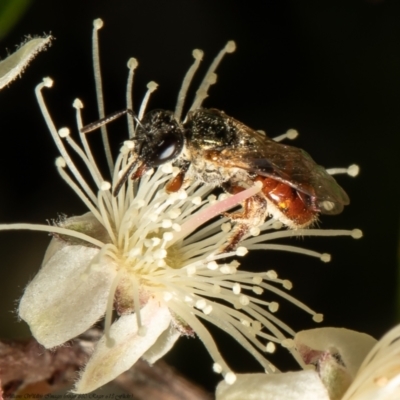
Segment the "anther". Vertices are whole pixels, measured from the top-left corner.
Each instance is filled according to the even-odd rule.
[[[289,129],[286,133],[287,138],[291,140],[294,140],[299,134],[297,130],[293,129]]]
[[[249,233],[253,236],[259,236],[260,232],[260,228],[258,227],[253,227],[251,228]]]
[[[170,241],[172,240],[174,235],[173,234],[172,232],[165,232],[163,235],[164,242],[165,241]]]
[[[348,167],[347,172],[348,175],[354,177],[358,175],[360,170],[359,166],[355,164],[353,164]]]
[[[150,81],[147,85],[148,90],[149,88],[150,93],[154,92],[158,87],[158,84],[156,82],[152,81]]]
[[[323,253],[322,255],[321,253],[320,260],[322,261],[326,263],[326,262],[330,262],[331,260],[331,255],[327,253]]]
[[[64,127],[64,128],[59,129],[58,133],[61,138],[67,138],[65,137],[69,136],[70,132],[69,128]]]
[[[274,353],[276,349],[276,347],[275,343],[272,342],[268,342],[265,349],[266,351],[266,352],[270,353]]]
[[[194,49],[192,53],[193,57],[197,60],[200,60],[201,61],[203,57],[204,53],[202,50],[198,49]]]
[[[200,299],[196,301],[195,306],[197,308],[201,310],[205,309],[207,305],[206,301],[204,300],[206,299]]]
[[[314,320],[312,321],[319,323],[323,321],[323,315],[324,314],[318,313],[314,315],[313,315],[312,319]]]
[[[64,168],[66,167],[66,163],[64,158],[62,157],[57,157],[55,161],[55,165],[60,168]]]
[[[252,278],[252,282],[255,284],[259,284],[258,285],[262,283],[262,278],[259,276],[255,276]]]
[[[260,295],[264,292],[264,289],[260,288],[262,287],[257,286],[253,286],[252,290],[255,294]]]
[[[273,313],[278,311],[279,307],[279,303],[275,302],[270,302],[268,306],[268,309]]]
[[[241,246],[236,249],[236,255],[239,256],[245,256],[248,252],[247,248],[243,246]]]
[[[359,229],[354,229],[351,234],[352,238],[357,239],[361,238],[363,236],[363,232]]]
[[[76,109],[82,109],[84,107],[82,101],[78,98],[76,98],[73,103],[73,107]]]
[[[236,43],[232,40],[230,41],[228,41],[225,47],[225,49],[227,53],[231,53],[235,51],[236,49]]]
[[[107,191],[111,189],[111,185],[110,182],[104,181],[102,182],[101,182],[100,186],[100,190],[103,191]]]
[[[49,77],[45,77],[44,79],[43,77],[43,82],[44,86],[49,88],[53,86],[54,81]]]
[[[276,280],[278,278],[278,274],[274,270],[270,270],[265,273],[265,275],[266,275],[268,279],[272,280]]]
[[[237,379],[235,374],[234,373],[230,371],[225,374],[224,379],[226,383],[232,385],[234,382],[235,384],[236,379]]]
[[[99,18],[93,21],[93,25],[96,30],[98,30],[102,28],[103,26],[103,20]]]
[[[239,283],[235,283],[232,288],[232,290],[235,295],[239,295],[241,291],[241,287]]]
[[[242,294],[239,298],[239,303],[244,306],[248,305],[250,302],[249,298],[247,296],[243,295]]]
[[[216,363],[214,363],[213,366],[213,371],[217,373],[221,373],[222,371],[222,366],[220,364]]]
[[[200,205],[202,201],[201,197],[199,196],[195,196],[197,197],[193,197],[191,201],[194,205]]]
[[[128,60],[127,67],[131,70],[133,70],[137,68],[138,64],[138,63],[137,59],[132,57]]]
[[[291,281],[287,280],[283,280],[282,284],[285,289],[290,290],[293,288],[293,285]]]
[[[214,261],[210,261],[212,262],[207,263],[207,268],[210,270],[217,270],[218,268],[218,264]]]

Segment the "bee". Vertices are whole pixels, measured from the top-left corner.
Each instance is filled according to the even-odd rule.
[[[252,186],[257,182],[262,183],[260,192],[246,200],[241,211],[227,214],[235,224],[229,243],[222,251],[234,250],[243,237],[254,227],[261,225],[270,216],[280,221],[290,229],[307,228],[317,221],[319,214],[338,215],[349,202],[348,196],[335,180],[323,167],[316,164],[307,152],[301,149],[279,143],[219,110],[202,108],[202,103],[211,84],[216,81],[215,70],[225,54],[234,52],[236,43],[229,41],[212,63],[197,92],[193,103],[184,120],[180,119],[189,85],[203,54],[201,50],[194,50],[193,54],[195,61],[183,81],[175,112],[164,110],[152,110],[139,119],[133,111],[128,109],[117,112],[88,125],[81,129],[81,133],[87,133],[124,115],[128,114],[137,121],[133,139],[135,143],[131,164],[122,175],[113,192],[116,197],[121,188],[130,175],[134,180],[139,178],[148,170],[169,162],[180,169],[178,174],[170,180],[166,186],[167,192],[175,192],[187,185],[192,181],[196,181],[222,188],[228,193],[235,194]]]
[[[226,192],[234,194],[253,186],[255,182],[261,182],[261,191],[244,202],[242,211],[227,215],[236,223],[229,244],[223,251],[232,251],[251,228],[260,225],[270,216],[292,229],[306,228],[314,223],[320,214],[338,215],[349,202],[348,196],[331,175],[321,166],[316,164],[307,152],[301,149],[276,142],[265,135],[249,127],[220,110],[200,108],[189,112],[184,122],[177,121],[173,111],[161,110],[154,110],[147,113],[138,123],[135,135],[136,147],[134,160],[114,190],[115,196],[132,171],[132,179],[138,179],[148,170],[169,162],[180,169],[178,174],[168,182],[165,189],[169,192],[176,192],[193,180],[223,188]],[[133,113],[130,109],[116,114]]]

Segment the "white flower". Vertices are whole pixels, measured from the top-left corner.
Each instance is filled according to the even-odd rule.
[[[47,77],[36,89],[37,97],[46,122],[61,155],[55,162],[59,173],[86,205],[89,212],[81,216],[61,219],[53,226],[23,224],[1,225],[0,230],[15,229],[28,229],[51,232],[53,237],[39,272],[26,289],[19,306],[19,316],[28,323],[35,338],[47,348],[58,346],[79,335],[105,316],[105,331],[74,389],[78,393],[87,393],[108,382],[132,366],[140,356],[152,363],[168,352],[179,336],[196,334],[204,343],[214,362],[214,370],[224,375],[226,382],[233,383],[235,376],[220,353],[211,335],[200,320],[208,321],[226,331],[256,358],[267,373],[277,370],[262,354],[275,351],[275,343],[290,349],[301,364],[298,354],[292,351],[294,331],[272,314],[278,310],[278,303],[259,298],[264,290],[274,292],[312,315],[315,321],[322,321],[322,316],[276,287],[292,288],[289,281],[279,279],[275,271],[256,273],[238,270],[239,262],[232,257],[242,257],[252,248],[286,250],[307,254],[328,261],[330,256],[291,246],[264,242],[286,237],[312,235],[348,235],[360,238],[360,231],[280,230],[282,224],[270,219],[244,239],[236,251],[221,254],[221,249],[229,242],[230,220],[219,215],[260,191],[257,185],[234,196],[221,195],[219,199],[209,193],[213,188],[194,182],[184,190],[169,195],[163,188],[176,172],[170,164],[147,172],[139,181],[127,180],[116,197],[112,195],[113,190],[131,164],[135,142],[128,140],[124,143],[114,164],[107,138],[106,127],[102,127],[104,144],[111,177],[110,182],[103,178],[85,135],[81,134],[82,122],[80,111],[83,106],[79,100],[74,101],[80,145],[73,139],[68,128],[56,129],[43,99],[42,88],[52,86],[52,81]],[[231,41],[214,61],[199,90],[192,107],[199,108],[214,78],[214,70],[225,53],[234,49]],[[196,60],[185,77],[175,114],[181,117],[183,103],[190,80],[203,54],[197,49],[193,54]],[[95,53],[95,66],[100,115],[104,117],[98,59]],[[151,82],[138,113],[139,120],[143,115],[151,93],[157,85]],[[137,62],[132,58],[129,62],[128,99]],[[75,158],[86,168],[93,182],[88,183],[79,169]],[[130,137],[134,135],[133,120],[128,117]],[[95,30],[99,29],[103,22],[95,20]],[[113,309],[120,317],[113,321]],[[97,49],[97,38],[94,34],[94,45]],[[127,108],[133,108],[130,99]]]
[[[257,374],[237,375],[237,379],[234,385],[227,385],[225,381],[219,384],[216,395],[217,400],[250,400],[255,399],[266,400],[273,399],[324,400],[396,400],[400,398],[400,324],[390,331],[378,342],[369,335],[342,328],[322,328],[299,332],[295,337],[296,346],[306,365],[315,367],[311,370],[273,374]]]

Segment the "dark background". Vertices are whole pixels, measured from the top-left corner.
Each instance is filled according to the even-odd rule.
[[[356,179],[341,175],[337,178],[351,198],[351,204],[339,217],[321,217],[321,228],[361,228],[364,233],[364,239],[330,238],[295,240],[295,244],[333,254],[329,264],[303,256],[275,252],[250,254],[243,267],[257,271],[273,268],[294,283],[293,295],[325,315],[324,326],[348,327],[379,337],[396,323],[397,254],[399,211],[400,69],[400,1],[327,0],[295,1],[179,0],[164,1],[148,0],[114,1],[38,0],[32,4],[18,24],[0,43],[0,53],[3,58],[28,34],[52,33],[57,39],[47,52],[39,55],[22,78],[0,93],[0,223],[21,222],[44,223],[62,212],[68,215],[78,215],[86,212],[85,207],[58,176],[53,165],[57,152],[48,133],[34,97],[34,87],[45,75],[55,79],[54,87],[44,93],[57,127],[74,127],[74,114],[71,104],[75,97],[81,98],[86,106],[84,117],[87,123],[97,119],[92,71],[91,50],[92,20],[100,16],[105,24],[100,37],[106,108],[108,113],[125,107],[126,61],[133,56],[140,60],[135,79],[135,103],[139,102],[148,81],[154,80],[161,85],[152,99],[150,108],[173,109],[182,78],[192,61],[191,50],[199,47],[206,52],[197,83],[218,51],[232,38],[237,42],[237,52],[227,56],[218,71],[218,85],[213,87],[204,106],[218,108],[256,129],[264,129],[272,138],[291,128],[297,128],[301,134],[294,144],[307,150],[319,164],[329,167],[359,164],[362,172]],[[18,322],[14,309],[24,287],[39,268],[49,238],[45,233],[1,232],[0,237],[0,336],[12,338],[29,336],[26,323]],[[218,379],[211,371],[211,361],[199,341],[182,339],[166,359],[211,390]],[[224,337],[219,342],[231,365],[241,372],[255,370],[247,365],[248,357]],[[298,330],[316,326],[308,316],[282,302],[281,318]],[[116,148],[125,136],[125,125],[121,123],[114,127]],[[272,358],[278,367],[286,368],[286,360],[280,361],[283,351]]]

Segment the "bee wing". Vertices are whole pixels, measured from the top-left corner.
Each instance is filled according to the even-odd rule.
[[[316,164],[308,153],[301,149],[276,142],[262,134],[242,125],[241,130],[241,138],[244,145],[237,144],[234,148],[222,150],[217,164],[224,164],[228,167],[237,167],[259,175],[269,177],[286,184],[314,198],[321,213],[328,214],[339,214],[350,201],[348,196],[335,180],[323,167]]]

